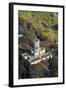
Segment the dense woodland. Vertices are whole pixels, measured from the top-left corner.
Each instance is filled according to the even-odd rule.
[[[32,65],[31,67],[31,65],[28,61],[24,60],[25,59],[21,57],[21,53],[23,53],[19,48],[19,79],[24,78],[32,78],[47,77],[54,77],[58,76],[58,13],[54,12],[43,12],[27,11],[19,11],[18,14],[18,18],[19,32],[18,30],[19,34],[21,34],[24,36],[21,38],[19,38],[19,46],[21,43],[30,44],[32,47],[33,43],[33,40],[37,37],[39,38],[41,42],[46,42],[45,45],[46,51],[48,51],[52,49],[56,50],[54,52],[54,54],[53,59],[46,61],[49,63],[48,70],[49,68],[49,72],[48,72],[42,67],[40,67],[42,66],[38,64],[36,65]]]

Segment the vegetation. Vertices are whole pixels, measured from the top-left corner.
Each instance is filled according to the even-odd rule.
[[[59,57],[55,56],[54,57],[54,58],[50,60],[48,60],[49,64],[49,68],[50,72],[49,73],[49,77],[57,77],[58,75],[58,59],[57,58]]]
[[[31,64],[19,55],[19,79],[21,79],[22,77],[22,79],[26,78],[30,78],[31,76]]]
[[[47,12],[35,12],[23,11],[19,11],[18,16],[19,14],[19,22],[21,23],[22,27],[22,28],[21,32],[25,34],[27,35],[25,36],[31,36],[26,38],[30,39],[28,38],[30,38],[32,42],[32,37],[34,39],[35,36],[36,38],[35,33],[39,33],[40,37],[41,36],[41,34],[45,41],[46,40],[51,41],[51,39],[54,44],[57,44],[58,38],[58,14],[57,13]],[[24,27],[24,29],[28,29],[27,30],[23,30],[23,28],[24,24],[26,27]],[[33,29],[31,30],[33,31],[29,31],[30,29],[29,28]],[[54,45],[56,46],[58,45]],[[29,33],[30,32],[32,33]]]

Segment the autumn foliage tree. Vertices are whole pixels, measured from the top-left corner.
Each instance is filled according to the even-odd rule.
[[[33,29],[36,30],[38,26],[36,22],[34,20],[31,24]]]
[[[49,35],[51,34],[47,31],[45,32],[43,32],[42,35],[44,38],[44,39],[49,40]]]
[[[29,19],[24,15],[23,15],[19,17],[19,20],[23,21],[27,21]]]

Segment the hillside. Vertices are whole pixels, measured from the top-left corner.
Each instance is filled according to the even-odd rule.
[[[49,12],[37,12],[31,11],[33,12],[25,11],[19,11],[18,15],[19,17],[19,33],[24,34],[24,36],[26,36],[28,40],[29,41],[33,42],[31,41],[37,37],[35,36],[39,37],[40,40],[44,40],[45,42],[45,40],[49,42],[53,42],[55,45],[56,46],[57,46],[58,38],[57,40],[58,36],[58,14],[54,12],[55,13]]]

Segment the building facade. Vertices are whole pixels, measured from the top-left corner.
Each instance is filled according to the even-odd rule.
[[[35,39],[37,40],[34,40],[34,53],[35,59],[38,55],[39,57],[40,49],[40,43],[39,39]]]

